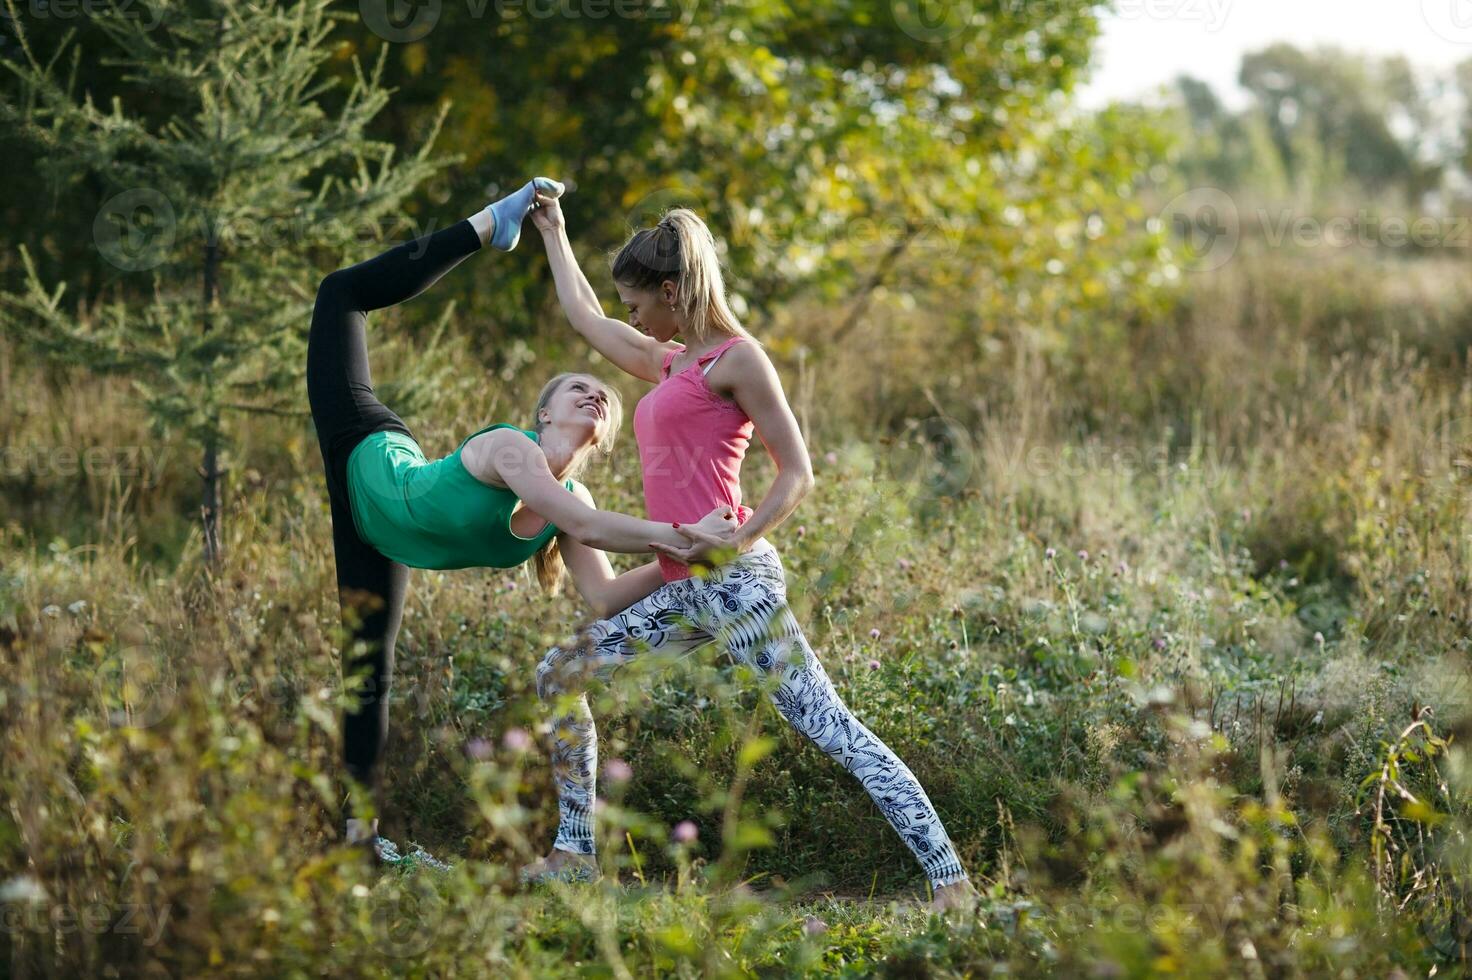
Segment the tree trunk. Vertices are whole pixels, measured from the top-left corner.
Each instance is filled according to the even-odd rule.
[[[217,437],[212,434],[207,437],[200,474],[203,482],[201,512],[203,527],[204,552],[207,564],[217,566],[222,556],[221,531],[221,484],[223,474],[219,467],[219,446]],[[219,246],[212,229],[207,229],[203,278],[203,313],[202,331],[208,333],[212,328],[212,312],[217,293],[219,254]]]
[[[202,466],[200,471],[203,483],[202,513],[205,559],[212,566],[217,565],[221,557],[220,524],[221,472],[218,465],[218,451],[213,439],[205,448]]]

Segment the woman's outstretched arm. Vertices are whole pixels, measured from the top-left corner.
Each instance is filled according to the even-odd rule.
[[[541,232],[556,285],[559,301],[571,325],[596,349],[611,362],[634,377],[658,383],[665,354],[677,345],[660,343],[625,322],[606,316],[596,295],[577,262],[566,234],[564,218],[558,201],[550,196],[538,194],[538,206],[532,213],[533,222]]]
[[[559,546],[565,564],[579,593],[599,619],[607,618],[644,598],[665,584],[658,562],[651,562],[617,576],[605,552],[591,547],[564,533],[559,536]],[[574,483],[574,493],[590,507],[596,507],[591,495],[581,484]]]
[[[553,476],[540,446],[520,431],[499,428],[473,437],[462,450],[462,461],[471,475],[485,484],[510,488],[525,503],[526,507],[582,543],[603,550],[624,553],[650,553],[656,544],[675,546],[690,544],[671,524],[653,522],[618,513],[597,510],[578,498]],[[729,508],[717,508],[700,523],[709,531],[720,531],[735,524],[722,518]]]

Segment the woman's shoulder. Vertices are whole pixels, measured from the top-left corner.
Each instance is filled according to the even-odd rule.
[[[512,423],[499,422],[487,425],[468,436],[461,443],[462,448],[473,440],[481,437],[490,435],[497,439],[508,437],[515,441],[517,434],[534,442],[540,442],[535,431],[524,429]],[[495,436],[499,433],[504,435]]]
[[[458,451],[462,465],[476,479],[495,488],[504,488],[504,481],[500,476],[496,463],[497,458],[509,451],[516,452],[540,451],[539,441],[536,433],[508,423],[497,423],[486,427],[473,434],[464,441]]]

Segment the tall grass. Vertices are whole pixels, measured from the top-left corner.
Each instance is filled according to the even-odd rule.
[[[180,455],[140,479],[118,464],[65,467],[59,450],[155,445],[120,386],[47,373],[4,350],[3,443],[47,463],[8,464],[0,509],[6,537],[1,595],[0,863],[9,969],[15,974],[511,975],[979,975],[1002,970],[1070,976],[1456,975],[1468,971],[1469,678],[1467,488],[1472,409],[1466,362],[1469,296],[1454,268],[1245,257],[1189,285],[1171,317],[1135,327],[1128,344],[1045,352],[1016,337],[954,387],[933,384],[957,368],[921,344],[880,365],[856,342],[787,367],[814,454],[819,489],[778,537],[800,617],[845,699],[919,774],[987,897],[978,916],[944,920],[924,916],[913,862],[855,783],[786,728],[741,668],[697,661],[608,690],[598,703],[602,757],[628,760],[631,778],[602,781],[603,884],[526,893],[509,870],[549,845],[555,814],[544,749],[505,736],[543,724],[530,682],[537,657],[585,615],[574,603],[540,596],[525,573],[415,573],[399,651],[384,828],[455,860],[447,876],[379,874],[339,847],[337,615],[318,458],[306,422],[251,421],[234,464],[225,566],[204,573],[188,510],[196,479]],[[409,419],[433,453],[487,417],[521,417],[547,353],[528,350],[533,376],[459,375]],[[588,481],[603,506],[639,511],[638,476],[629,451]],[[385,377],[411,377],[415,356],[382,318]],[[449,339],[456,364],[474,362],[468,340]],[[699,839],[677,843],[670,828],[694,821]],[[767,469],[753,465],[747,491],[760,492]]]

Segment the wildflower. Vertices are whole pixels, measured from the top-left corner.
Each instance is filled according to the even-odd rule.
[[[806,529],[805,525],[798,525],[796,529],[796,534],[799,539],[803,538],[806,534]]]
[[[1314,641],[1318,646],[1323,646],[1325,639],[1323,633],[1317,630],[1314,634]]]
[[[632,777],[632,769],[628,763],[620,758],[609,759],[604,768],[604,776],[607,781],[618,784],[626,782]]]
[[[881,632],[877,627],[871,629],[869,635],[872,640],[877,640],[881,637]]]
[[[87,608],[87,602],[84,600],[77,600],[67,606],[67,611],[73,615],[79,615]]]
[[[49,604],[42,608],[42,613],[47,616],[54,618],[59,616],[61,611],[60,606],[53,604]]]
[[[1115,567],[1115,575],[1121,576],[1127,573],[1128,569],[1126,562],[1120,560]]]
[[[1157,650],[1164,650],[1166,647],[1166,640],[1162,637],[1155,637],[1152,643],[1153,647]]]
[[[897,565],[901,571],[908,571],[911,566],[911,562],[905,558],[898,558]]]
[[[838,457],[837,453],[833,451],[830,451],[825,454],[824,459],[828,465],[836,465],[838,462]]]
[[[698,829],[694,822],[687,819],[676,824],[671,833],[672,838],[676,843],[683,844],[692,843],[698,839]]]
[[[1082,562],[1087,562],[1089,558],[1089,554],[1087,550],[1080,549],[1077,553],[1078,559]]]
[[[502,741],[503,746],[513,752],[524,752],[530,748],[532,741],[530,734],[524,729],[519,727],[513,727],[504,733]]]
[[[466,752],[472,759],[479,760],[483,760],[490,756],[492,749],[491,745],[485,738],[475,738],[468,742],[466,746]]]
[[[881,666],[880,662],[876,659],[870,659],[868,662],[868,666],[870,670],[878,670]]]
[[[1055,558],[1057,553],[1055,548],[1049,546],[1044,553],[1045,559],[1050,561]]]

